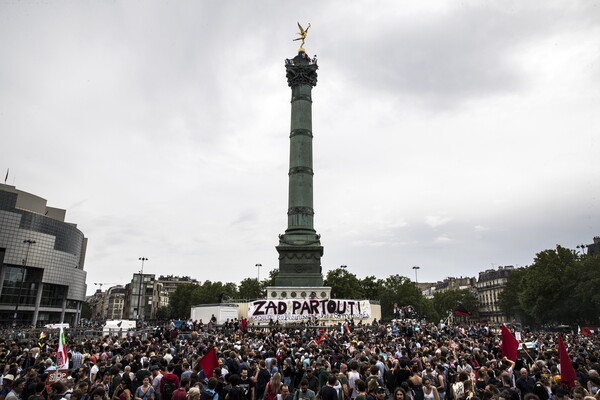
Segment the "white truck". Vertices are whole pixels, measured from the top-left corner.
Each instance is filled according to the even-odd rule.
[[[130,329],[135,329],[137,325],[136,321],[130,320],[107,320],[103,328],[103,335],[126,337],[127,333]]]
[[[238,314],[238,305],[236,304],[220,303],[222,304],[209,304],[192,306],[191,309],[190,318],[195,321],[202,321],[205,325],[210,321],[213,315],[215,316],[217,320],[216,324],[223,324],[227,319],[231,320],[240,318]]]

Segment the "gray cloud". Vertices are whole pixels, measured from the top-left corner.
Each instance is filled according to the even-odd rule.
[[[126,280],[139,268],[138,257],[147,256],[149,271],[191,275],[203,280],[239,280],[255,274],[254,263],[275,269],[277,236],[286,229],[290,97],[282,63],[296,51],[296,21],[312,24],[306,51],[320,56],[319,82],[313,93],[316,228],[325,247],[324,269],[345,265],[358,274],[413,276],[412,265],[421,265],[421,279],[437,280],[447,275],[471,275],[494,264],[528,264],[536,252],[559,243],[574,246],[598,234],[597,136],[598,84],[599,6],[593,2],[540,2],[483,4],[479,2],[406,4],[386,0],[370,6],[357,1],[291,3],[234,1],[216,4],[192,2],[115,2],[0,3],[0,48],[7,57],[0,67],[0,108],[1,170],[12,169],[8,182],[48,199],[51,206],[67,208],[67,217],[90,238],[86,266],[90,282]]]

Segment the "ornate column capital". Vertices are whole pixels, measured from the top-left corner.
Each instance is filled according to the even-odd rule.
[[[312,87],[316,86],[317,82],[317,72],[318,66],[315,58],[311,59],[304,53],[300,52],[297,56],[292,59],[286,59],[286,75],[288,82],[288,86],[293,88],[293,87],[301,85],[309,85]]]

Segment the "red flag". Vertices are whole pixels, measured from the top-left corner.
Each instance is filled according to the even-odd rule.
[[[503,324],[501,328],[502,332],[502,356],[508,358],[509,360],[516,361],[518,352],[519,343],[507,327]]]
[[[581,330],[581,334],[591,337],[593,336],[593,334],[590,328],[591,327],[582,327]]]
[[[205,354],[199,362],[200,366],[204,372],[206,377],[209,378],[213,377],[213,370],[219,366],[216,352],[214,347],[211,347],[209,351]]]
[[[318,339],[317,337],[316,343],[319,344],[324,340],[326,335],[325,334],[325,330],[323,329],[320,330],[320,335]]]
[[[559,332],[558,337],[559,356],[560,362],[560,370],[561,382],[565,383],[570,387],[575,387],[576,373],[572,364],[571,358],[569,356],[563,341],[561,334]]]

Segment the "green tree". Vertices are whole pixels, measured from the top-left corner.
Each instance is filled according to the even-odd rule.
[[[262,282],[267,286],[273,286],[275,285],[275,281],[279,273],[279,269],[277,268],[276,268],[269,271],[269,275],[268,278],[264,279]]]
[[[572,319],[567,322],[589,325],[597,325],[600,317],[600,280],[600,255],[586,256],[580,257],[576,263],[574,270],[570,278],[572,281],[572,289],[566,305],[571,308]]]
[[[279,269],[276,268],[269,271],[269,275],[268,278],[264,279],[260,282],[260,295],[257,297],[264,297],[266,294],[266,288],[271,286],[275,286],[275,281],[279,273]]]
[[[477,309],[477,298],[469,289],[464,289],[460,290],[449,290],[442,292],[435,292],[433,296],[432,303],[434,309],[437,317],[436,319],[445,318],[449,312],[453,312],[458,305],[462,305],[467,310],[472,313],[475,313]]]
[[[240,299],[246,299],[251,300],[256,299],[261,297],[262,289],[260,284],[257,279],[253,278],[247,278],[242,280],[238,290]]]
[[[355,274],[351,273],[345,268],[341,267],[328,271],[323,285],[331,287],[331,297],[338,299],[361,299],[365,298],[359,279],[357,278]]]
[[[162,306],[157,309],[156,315],[156,319],[161,320],[168,320],[173,318],[171,306]]]
[[[432,299],[428,299],[424,296],[422,296],[421,302],[419,306],[418,305],[419,313],[420,317],[426,319],[427,321],[437,323],[441,319],[445,317],[445,315],[441,315],[435,310]]]
[[[381,289],[379,295],[379,299],[381,303],[382,318],[388,320],[393,317],[393,306],[396,302],[400,307],[411,305],[417,313],[421,314],[426,308],[424,296],[418,288],[409,278],[398,275],[392,275],[381,282]]]
[[[360,285],[362,289],[363,297],[364,299],[373,300],[380,300],[380,294],[382,290],[383,286],[382,280],[378,279],[374,276],[368,276],[360,280]]]
[[[546,250],[537,254],[532,265],[528,267],[522,282],[523,288],[519,296],[520,305],[537,323],[568,323],[574,320],[573,306],[577,306],[570,297],[573,291],[575,282],[580,278],[576,276],[576,264],[578,257],[575,251],[559,246],[554,250]]]
[[[174,318],[189,318],[192,305],[199,303],[195,303],[196,292],[200,289],[198,285],[191,283],[178,285],[176,290],[169,298],[169,305],[171,309],[171,316]]]
[[[238,294],[237,291],[237,286],[233,283],[228,283],[205,281],[194,294],[193,301],[194,299],[194,304],[208,304],[219,303],[220,301],[224,301],[230,298],[236,298]]]

